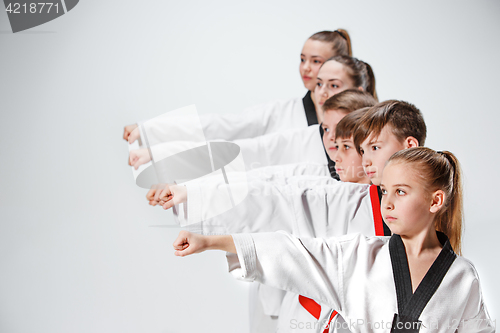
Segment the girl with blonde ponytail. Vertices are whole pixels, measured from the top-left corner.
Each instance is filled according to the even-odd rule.
[[[231,272],[239,279],[250,280],[304,295],[336,309],[345,321],[343,328],[355,332],[379,332],[488,333],[495,332],[495,324],[490,318],[483,300],[478,275],[473,265],[457,253],[461,253],[462,213],[462,191],[460,166],[455,156],[449,152],[437,152],[421,146],[396,152],[388,161],[383,172],[381,183],[382,200],[380,206],[382,217],[393,233],[390,237],[368,237],[357,234],[328,239],[310,238],[296,238],[284,232],[214,236],[203,236],[182,231],[174,243],[175,255],[183,256],[211,249],[218,249],[237,254],[237,262],[230,262]],[[319,327],[315,332],[333,332],[333,327]],[[300,329],[299,322],[290,324]]]
[[[395,154],[390,158],[388,163],[403,163],[407,165],[428,193],[436,191],[443,191],[445,200],[443,206],[436,214],[434,221],[434,226],[436,230],[442,232],[449,238],[451,246],[457,254],[461,255],[461,240],[463,220],[463,210],[462,187],[461,172],[459,163],[455,155],[448,151],[436,152],[428,148],[422,147],[418,149],[411,149],[403,153],[399,152]]]

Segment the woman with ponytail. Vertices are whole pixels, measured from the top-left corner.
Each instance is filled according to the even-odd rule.
[[[314,34],[307,39],[301,51],[299,71],[304,86],[308,91],[304,97],[287,100],[278,100],[248,108],[241,113],[220,115],[216,114],[209,114],[200,116],[201,125],[206,139],[210,140],[221,139],[230,141],[238,139],[251,138],[271,133],[280,132],[284,130],[304,128],[317,123],[322,111],[316,101],[313,93],[316,86],[317,74],[322,64],[331,57],[338,55],[352,56],[351,42],[349,34],[343,28],[333,31],[322,31]],[[157,123],[152,130],[157,136],[157,142],[162,142],[162,134],[167,135],[175,124],[167,123]],[[124,127],[123,138],[132,143],[141,136],[136,124]]]
[[[255,281],[310,297],[334,308],[345,320],[343,328],[355,332],[387,332],[486,333],[495,332],[494,322],[490,319],[483,300],[478,275],[473,265],[461,256],[462,210],[462,191],[460,166],[455,156],[449,152],[437,152],[421,146],[396,152],[390,159],[383,172],[381,184],[382,198],[380,206],[382,217],[393,233],[391,237],[368,237],[357,234],[328,239],[306,238],[298,239],[286,233],[239,234],[219,236],[203,236],[182,231],[174,243],[175,255],[184,256],[210,249],[217,249],[237,254],[237,260],[230,262],[231,272],[239,279]],[[332,332],[334,327],[317,327],[316,332]],[[299,328],[302,323],[291,323],[290,329]]]

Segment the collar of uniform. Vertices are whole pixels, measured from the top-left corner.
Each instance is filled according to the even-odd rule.
[[[392,235],[389,244],[389,248],[390,254],[396,288],[398,311],[401,316],[417,321],[421,313],[439,286],[446,273],[456,257],[448,238],[443,232],[436,231],[439,240],[443,247],[438,256],[413,294],[412,289],[411,278],[404,244],[400,236],[396,234]]]
[[[328,167],[331,177],[339,181],[340,181],[340,177],[339,176],[336,172],[335,166],[335,162],[330,159],[325,147],[323,144],[324,151],[327,159]],[[324,131],[322,126],[320,124],[319,128],[321,139],[323,139]]]
[[[309,126],[316,124],[318,124],[317,114],[316,113],[316,109],[311,96],[311,91],[308,91],[306,95],[302,99],[306,117],[308,125]]]

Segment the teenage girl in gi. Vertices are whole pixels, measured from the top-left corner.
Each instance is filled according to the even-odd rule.
[[[381,181],[382,195],[381,212],[385,222],[394,234],[389,237],[367,237],[358,234],[326,239],[299,239],[285,233],[240,234],[217,236],[204,236],[181,231],[174,243],[175,255],[183,256],[211,249],[217,249],[237,254],[238,263],[231,263],[232,273],[242,279],[251,280],[311,297],[336,309],[342,316],[352,332],[495,332],[495,327],[488,314],[481,293],[478,275],[473,265],[461,256],[462,216],[462,191],[460,167],[457,158],[450,152],[437,152],[423,146],[400,151],[392,156],[385,167]]]

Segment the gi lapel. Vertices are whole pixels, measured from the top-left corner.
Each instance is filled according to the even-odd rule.
[[[392,326],[391,333],[407,332],[408,333],[418,333],[422,322],[418,320],[423,310],[437,289],[456,257],[454,252],[447,237],[444,233],[437,232],[437,236],[443,247],[440,253],[413,294],[412,290],[411,279],[404,245],[399,235],[394,234],[389,241],[389,248],[396,289],[398,308],[399,314],[394,315]]]
[[[309,91],[303,98],[303,104],[308,125],[309,126],[316,124],[318,124],[317,114],[316,113],[316,109],[311,97],[311,92]],[[329,171],[330,171],[331,177],[337,180],[341,180],[335,170],[335,162],[331,160],[325,149],[325,153],[327,158]],[[323,138],[324,132],[321,125],[319,129],[321,138]]]
[[[324,146],[324,151],[327,159],[329,171],[332,178],[333,178],[340,181],[340,177],[339,176],[336,172],[335,166],[335,162],[330,159],[327,152],[325,147]],[[324,131],[322,127],[323,126],[319,126],[320,133],[321,139],[323,139]]]
[[[310,126],[316,124],[318,124],[317,114],[316,113],[316,109],[311,97],[311,93],[309,90],[306,95],[303,98],[303,104],[307,121],[309,127]]]

